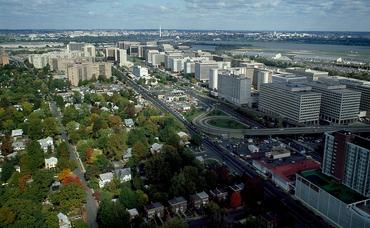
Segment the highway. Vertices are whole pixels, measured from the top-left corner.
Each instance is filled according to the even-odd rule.
[[[170,108],[164,103],[155,97],[145,88],[139,85],[127,76],[121,71],[120,71],[125,81],[125,83],[158,108],[173,115],[178,120],[183,123],[191,135],[199,134],[203,136],[202,144],[209,150],[219,155],[223,160],[224,164],[235,170],[238,170],[240,174],[244,174],[253,177],[259,176],[257,173],[250,164],[239,158],[232,156],[230,151],[228,151],[218,145],[213,143],[209,137],[205,135],[193,124],[185,119],[181,114]],[[295,220],[299,227],[329,227],[329,225],[297,201],[292,198],[292,196],[287,193],[282,191],[278,188],[268,181],[264,181],[264,187],[265,195],[279,199],[286,207],[288,212]]]

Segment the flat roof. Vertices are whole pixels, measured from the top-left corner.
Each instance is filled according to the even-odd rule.
[[[337,181],[330,177],[324,174],[320,170],[316,169],[318,170],[310,170],[301,172],[300,175],[311,182],[327,192],[345,203],[348,204],[354,203],[360,201],[367,199],[367,198],[358,193],[344,185],[337,182]]]

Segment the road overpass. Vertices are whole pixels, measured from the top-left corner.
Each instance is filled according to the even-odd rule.
[[[370,125],[365,124],[351,125],[346,126],[342,125],[334,126],[316,126],[302,127],[280,128],[273,128],[251,129],[242,129],[222,128],[214,126],[209,124],[209,121],[213,119],[217,120],[218,117],[214,116],[207,116],[208,112],[197,117],[193,120],[193,124],[205,133],[213,135],[220,135],[232,137],[255,136],[261,136],[284,135],[290,135],[313,134],[322,134],[326,132],[332,132],[336,131],[343,130],[349,131],[355,133],[370,132]]]

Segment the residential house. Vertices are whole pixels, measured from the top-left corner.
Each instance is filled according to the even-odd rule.
[[[189,139],[190,141],[190,136],[186,133],[182,131],[181,131],[176,134],[179,136],[180,140],[179,144],[182,145],[186,145],[190,144]]]
[[[11,135],[11,137],[15,138],[13,139],[19,138],[23,136],[23,130],[21,129],[14,129],[16,130],[12,130]]]
[[[121,183],[124,182],[130,181],[132,177],[131,174],[131,168],[122,168],[124,169],[119,169],[115,170],[115,173],[117,177],[120,181]]]
[[[49,137],[42,139],[38,140],[39,143],[41,147],[44,151],[45,153],[49,151],[48,150],[50,147],[53,152],[54,149],[53,138],[49,136]]]
[[[169,204],[172,212],[175,213],[185,213],[185,212],[187,208],[187,202],[184,197],[180,196],[182,197],[176,197],[168,201]]]
[[[139,216],[139,214],[138,210],[135,208],[131,209],[129,209],[127,210],[130,216],[130,219],[133,219]]]
[[[128,162],[132,156],[132,148],[128,148],[124,154],[123,156],[123,160],[124,162]]]
[[[108,184],[113,180],[113,174],[112,172],[109,172],[101,174],[99,176],[99,187],[102,188],[106,186]]]
[[[25,149],[26,147],[25,142],[22,140],[18,140],[16,141],[15,141],[12,143],[12,147],[14,151],[20,151]]]
[[[216,188],[217,189],[212,190],[209,192],[212,199],[218,202],[225,202],[227,200],[228,196],[228,192],[224,189],[220,189]]]
[[[161,153],[162,147],[163,149],[163,144],[162,144],[155,143],[151,145],[150,151],[152,154],[156,154]]]
[[[45,159],[45,168],[47,169],[56,168],[58,161],[58,159],[54,157],[50,157],[50,158]]]
[[[134,119],[124,119],[125,126],[128,128],[133,128],[135,124],[133,120]]]
[[[230,188],[232,192],[241,192],[244,188],[245,185],[242,183],[238,184],[235,184],[228,187]]]
[[[204,206],[208,204],[209,200],[209,196],[206,192],[202,191],[204,192],[197,193],[193,195],[190,196],[191,202],[194,208],[199,209]]]
[[[162,217],[164,216],[164,207],[161,203],[157,202],[144,206],[146,207],[144,208],[146,212],[147,216],[148,219],[152,219],[156,217],[156,216],[161,218]]]
[[[72,226],[70,221],[68,217],[64,214],[60,212],[57,216],[58,217],[59,227],[60,228],[71,228]]]

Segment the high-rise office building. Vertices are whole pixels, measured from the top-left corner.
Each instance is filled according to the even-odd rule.
[[[358,120],[358,117],[360,109],[361,92],[359,92],[347,89],[345,85],[341,85],[337,83],[325,81],[314,81],[306,84],[312,87],[312,91],[317,92],[322,94],[322,100],[321,104],[320,115],[321,119],[328,121],[335,124],[345,124],[352,123]]]
[[[209,75],[210,69],[215,69],[219,68],[219,66],[217,62],[199,62],[195,63],[195,78],[199,81],[208,81],[209,79]]]
[[[120,49],[118,50],[119,52],[119,66],[128,66],[127,55],[127,51],[124,49]]]
[[[272,81],[272,71],[266,69],[262,69],[258,68],[254,70],[253,81],[252,79],[252,84],[254,88],[254,89],[259,90],[261,85],[267,83],[271,83]]]
[[[298,67],[290,67],[292,68],[287,68],[285,69],[286,71],[297,75],[301,75],[307,77],[307,79],[311,81],[315,81],[322,77],[326,77],[328,76],[328,72],[322,71],[314,70]]]
[[[96,57],[96,49],[94,45],[90,44],[87,44],[83,46],[84,57]]]
[[[291,73],[283,72],[274,72],[272,75],[272,83],[303,83],[307,82],[307,77],[305,76],[296,75]]]
[[[83,47],[85,46],[85,43],[70,42],[71,43],[67,44],[67,50],[68,52],[79,51],[83,51]]]
[[[223,72],[218,74],[218,95],[220,99],[224,99],[230,102],[239,106],[244,105],[250,105],[251,87],[251,83],[250,79],[242,75],[233,74],[232,72],[224,71]]]
[[[340,131],[341,132],[327,133],[325,135],[325,143],[323,160],[322,165],[322,169],[323,173],[340,181],[345,185],[365,196],[370,196],[370,140],[364,138],[357,135],[354,135],[348,132]]]
[[[217,90],[218,90],[218,76],[219,70],[216,68],[212,68],[211,70],[210,68],[209,77],[209,89],[214,91]]]
[[[112,65],[111,63],[104,63],[98,62],[94,63],[90,62],[87,62],[83,63],[77,63],[69,65],[67,69],[67,75],[68,79],[72,86],[78,86],[80,81],[96,80],[100,78],[98,77],[103,77],[107,79],[111,78],[112,74],[112,73],[111,69]]]
[[[365,82],[360,80],[346,79],[340,79],[339,82],[346,85],[347,87],[348,88],[355,91],[361,92],[360,111],[365,111],[370,112],[370,82]]]
[[[313,92],[311,87],[300,84],[268,83],[260,85],[260,94],[258,104],[258,109],[263,112],[268,114],[275,115],[289,120],[297,123],[306,124],[318,124],[319,120],[320,108],[321,100],[321,93]]]

